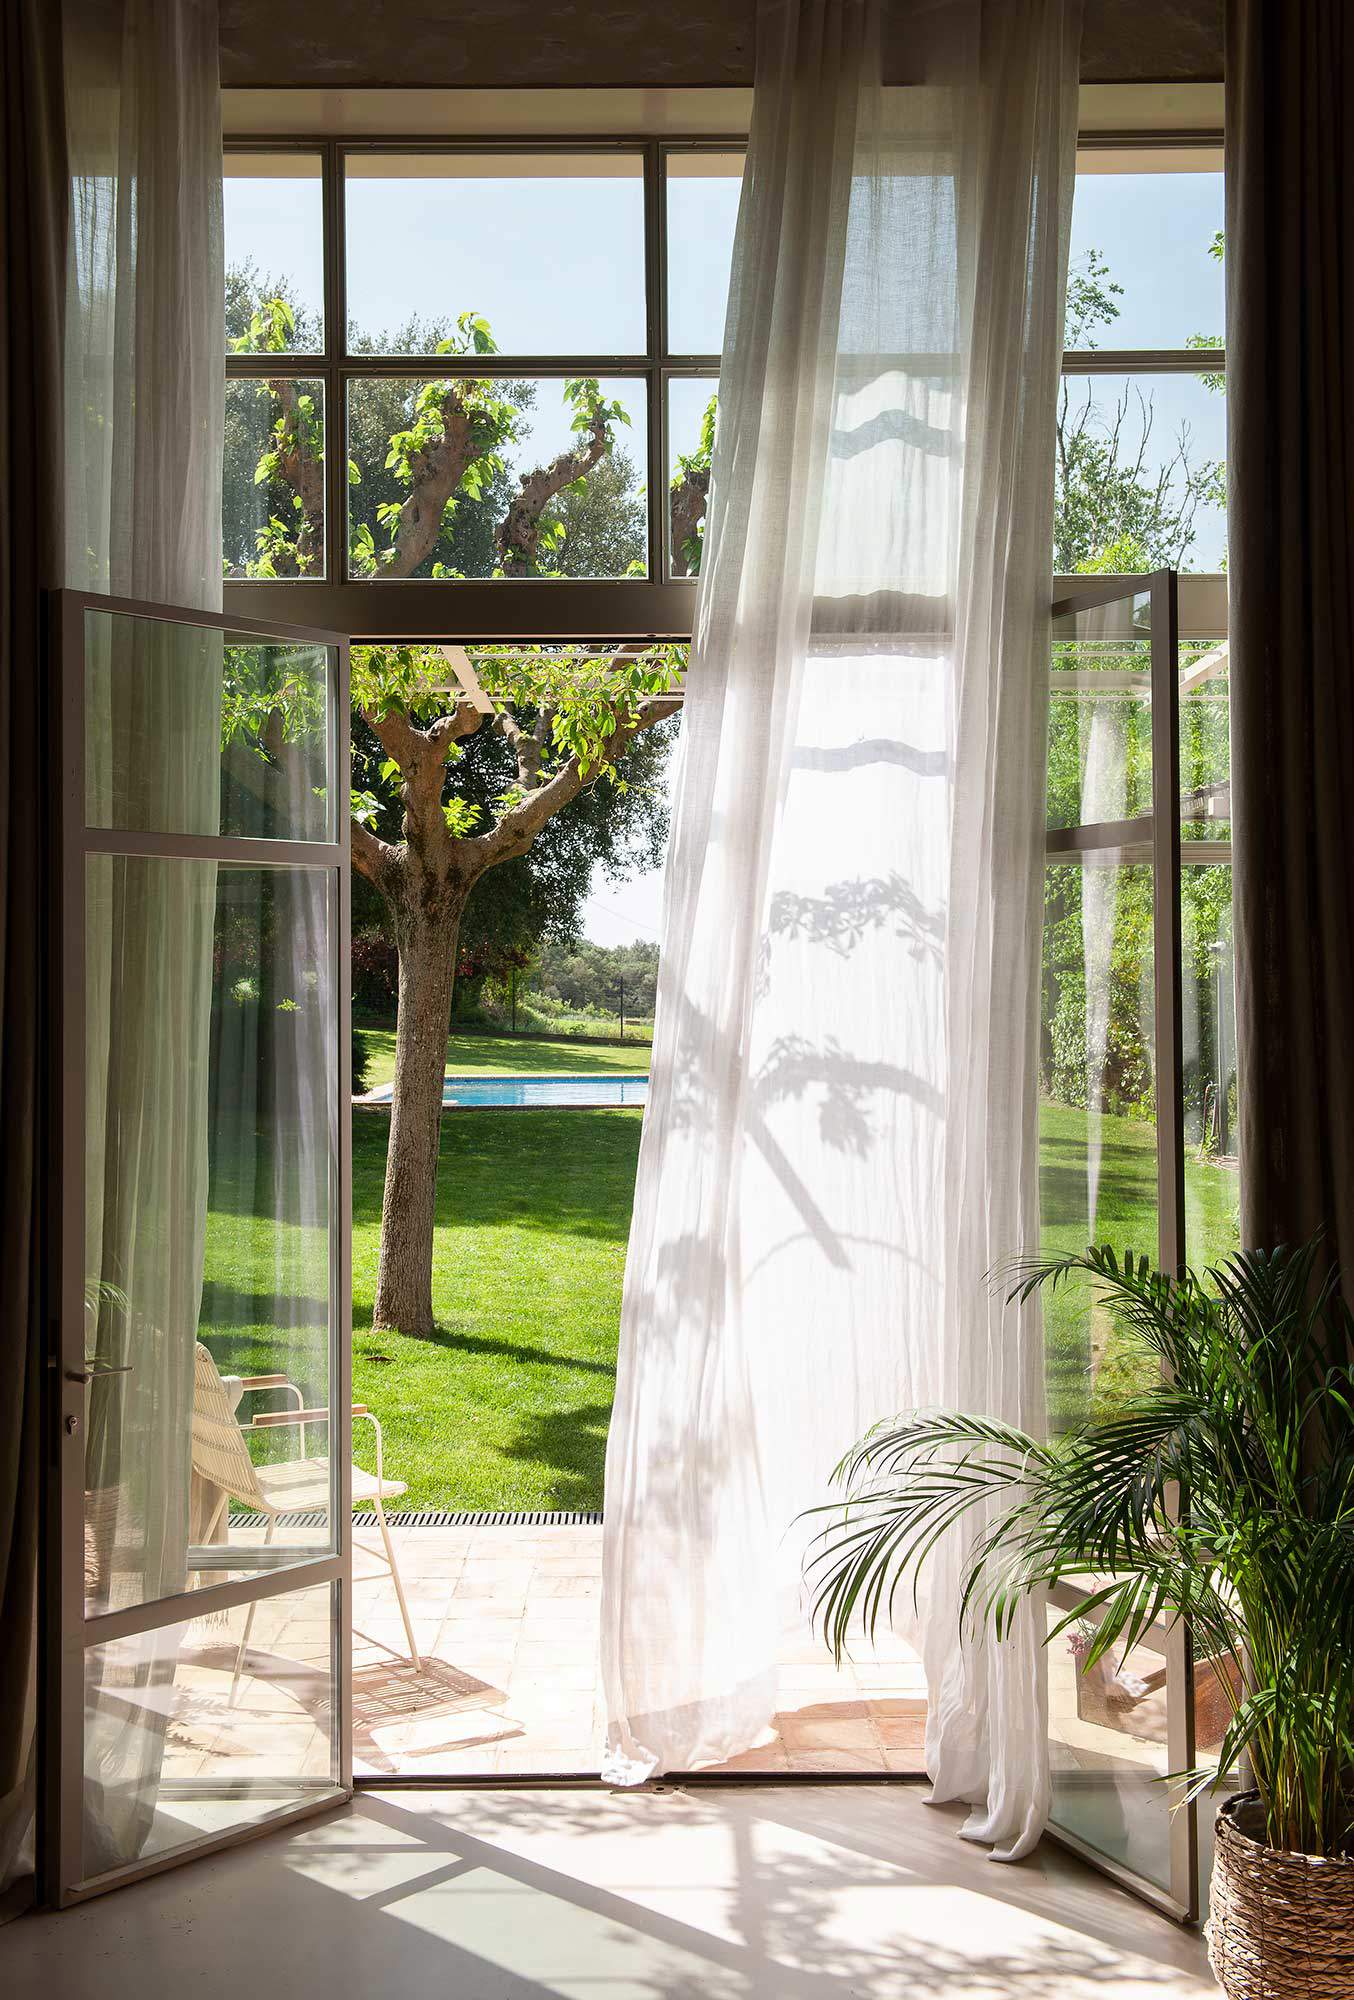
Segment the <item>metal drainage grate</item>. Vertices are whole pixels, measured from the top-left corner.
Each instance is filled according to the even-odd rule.
[[[386,1519],[390,1525],[421,1527],[476,1527],[601,1526],[604,1517],[600,1511],[537,1511],[533,1512],[428,1510],[398,1511],[386,1509]],[[324,1510],[282,1513],[277,1517],[279,1524],[291,1527],[323,1527],[329,1518]],[[246,1528],[266,1526],[269,1517],[259,1513],[232,1513],[231,1518],[233,1525]],[[370,1509],[363,1507],[353,1509],[354,1522],[370,1523],[374,1517]]]

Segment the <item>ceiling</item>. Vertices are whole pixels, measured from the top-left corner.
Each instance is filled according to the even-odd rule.
[[[401,0],[398,6],[348,0],[220,0],[223,85],[229,88],[405,87],[494,89],[741,86],[752,82],[756,0],[682,0],[681,9],[623,0]],[[1081,70],[1083,82],[1216,81],[1222,77],[1222,0],[1087,0]],[[919,6],[890,8],[885,0],[885,71],[890,80],[904,81],[919,24]],[[920,0],[920,17],[942,22],[949,0]]]

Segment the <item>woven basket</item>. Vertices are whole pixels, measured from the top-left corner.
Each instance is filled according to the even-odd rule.
[[[1348,2000],[1354,1993],[1354,1858],[1327,1858],[1274,1850],[1264,1845],[1258,1794],[1248,1793],[1229,1799],[1218,1813],[1207,1938],[1210,1964],[1229,2000]]]

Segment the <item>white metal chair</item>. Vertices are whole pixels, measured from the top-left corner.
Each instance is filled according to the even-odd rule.
[[[264,1544],[271,1544],[280,1516],[319,1509],[327,1513],[330,1502],[329,1458],[305,1455],[307,1426],[328,1424],[328,1408],[306,1408],[301,1391],[282,1374],[229,1379],[234,1398],[207,1347],[197,1342],[192,1428],[192,1471],[219,1492],[201,1540],[211,1545],[221,1528],[232,1498],[268,1517]],[[386,1568],[391,1575],[415,1670],[421,1663],[383,1503],[400,1497],[407,1491],[404,1482],[384,1478],[382,1429],[379,1420],[363,1405],[353,1404],[352,1415],[370,1422],[375,1432],[376,1474],[352,1464],[352,1497],[354,1504],[372,1502],[385,1553],[364,1541],[354,1544]],[[301,1457],[270,1464],[254,1464],[235,1407],[243,1393],[280,1389],[296,1399],[293,1408],[260,1412],[253,1417],[251,1428],[299,1428]],[[235,1665],[236,1683],[243,1666],[254,1615],[251,1604]]]

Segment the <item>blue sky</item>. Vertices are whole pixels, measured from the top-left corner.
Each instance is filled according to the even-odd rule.
[[[354,179],[348,185],[350,310],[359,326],[374,333],[394,328],[412,315],[450,316],[469,307],[487,316],[504,353],[637,352],[643,347],[642,185],[636,174],[608,170],[563,182],[501,176]],[[1223,331],[1223,271],[1207,252],[1222,219],[1222,174],[1080,175],[1074,209],[1071,256],[1077,270],[1093,249],[1124,288],[1118,321],[1099,335],[1100,347],[1183,347],[1191,335]],[[694,177],[669,180],[670,350],[699,353],[719,347],[738,187],[731,177]],[[251,256],[264,274],[290,273],[300,297],[316,311],[322,297],[319,182],[300,178],[250,180],[233,175],[225,181],[227,261]],[[1195,458],[1222,459],[1225,449],[1225,399],[1193,378],[1097,379],[1090,390],[1106,417],[1122,391],[1140,386],[1153,400],[1152,464],[1172,448],[1182,425],[1188,425]],[[660,918],[657,876],[626,884],[597,883],[586,913],[587,935],[604,944],[656,936]],[[674,450],[691,448],[711,384],[696,381],[673,382],[669,428]],[[553,385],[542,383],[532,435],[521,454],[552,454],[567,440],[568,422]],[[1217,568],[1225,546],[1222,520],[1202,514],[1190,568]],[[634,427],[626,441],[643,480],[643,390],[618,382],[613,391],[630,406]]]

